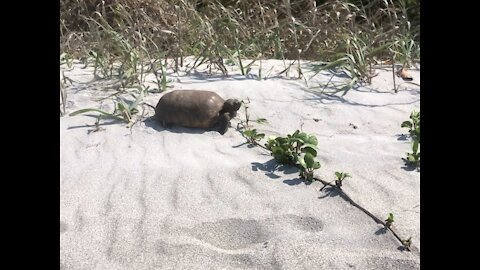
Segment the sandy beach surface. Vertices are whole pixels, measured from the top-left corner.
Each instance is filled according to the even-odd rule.
[[[407,129],[399,127],[409,117],[411,112],[420,108],[420,88],[415,85],[402,83],[397,94],[393,90],[392,70],[380,69],[372,84],[351,90],[345,95],[320,93],[323,88],[312,88],[331,79],[330,73],[323,72],[307,82],[275,75],[285,67],[281,60],[262,61],[263,76],[267,79],[258,80],[258,65],[253,67],[250,76],[244,77],[232,66],[228,66],[229,78],[217,73],[209,75],[200,69],[189,74],[170,72],[170,87],[167,91],[186,89],[211,90],[225,98],[250,99],[248,110],[252,119],[265,118],[268,122],[264,124],[253,123],[254,128],[268,135],[285,135],[301,129],[318,137],[318,159],[322,166],[315,175],[327,181],[334,181],[335,171],[348,172],[352,177],[346,179],[342,188],[359,204],[383,220],[391,213],[395,215],[394,227],[402,237],[412,237],[414,252],[400,251],[401,243],[388,231],[383,231],[381,225],[334,192],[318,191],[324,186],[319,182],[306,184],[300,180],[295,168],[277,165],[269,153],[259,147],[250,147],[235,128],[244,115],[244,108],[240,109],[228,132],[222,136],[218,132],[178,127],[164,128],[148,119],[138,122],[131,130],[123,123],[105,121],[100,130],[93,133],[95,118],[88,115],[60,116],[60,269],[420,269],[420,172],[405,167],[403,159],[412,148]],[[61,67],[65,75],[73,81],[67,88],[67,114],[83,108],[96,108],[112,112],[115,104],[108,96],[115,92],[115,81],[95,80],[91,68],[83,69],[83,64],[76,64],[71,68]],[[154,107],[163,93],[151,93],[144,100]],[[420,84],[420,70],[412,69],[413,82]],[[333,83],[346,80],[339,75],[332,78]],[[309,64],[305,61],[303,71],[309,76]],[[153,109],[146,107],[145,115],[153,115]]]

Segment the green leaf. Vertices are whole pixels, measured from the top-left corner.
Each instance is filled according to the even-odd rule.
[[[294,133],[294,137],[302,143],[306,143],[304,142],[308,140],[308,135],[306,133],[302,132],[300,134],[299,132],[296,136]]]
[[[278,137],[274,140],[279,144],[281,145],[284,144],[288,144],[288,139],[283,137]]]
[[[302,146],[304,147],[308,147],[312,148],[316,150],[318,150],[318,148],[316,144],[306,143]]]
[[[255,140],[260,140],[264,138],[265,136],[265,134],[261,133],[259,134],[257,134],[254,136]]]
[[[313,168],[314,169],[319,169],[321,166],[319,162],[318,161],[314,163]]]
[[[268,150],[272,150],[273,147],[277,145],[276,144],[275,141],[268,141],[265,145],[265,146]]]
[[[317,136],[311,135],[305,140],[305,144],[310,144],[316,146],[318,145],[318,141],[316,137]]]
[[[302,156],[301,155],[298,159],[299,164],[301,167],[301,168],[305,170],[307,167],[308,169],[308,164],[306,162],[304,157]]]
[[[307,167],[308,168],[313,168],[315,162],[314,160],[314,156],[309,153],[306,153],[304,157]]]
[[[390,227],[391,225],[394,221],[394,217],[392,213],[389,213],[389,214],[386,220],[385,221],[387,226]]]
[[[275,156],[281,156],[285,154],[285,150],[283,148],[279,147],[273,147],[272,150],[272,154]]]
[[[126,110],[126,106],[122,103],[124,102],[119,102],[118,104],[117,102],[117,107],[119,111],[124,112]]]
[[[338,172],[335,172],[335,177],[336,175],[337,179],[341,179],[342,173]]]
[[[346,62],[349,59],[346,57],[341,57],[341,58],[334,60],[336,61],[331,62],[326,65],[313,65],[313,69],[312,70],[318,73],[318,72],[338,67],[344,66]]]
[[[308,153],[312,155],[314,157],[318,156],[317,155],[317,150],[314,148],[310,146],[305,146],[302,148],[302,152],[304,153]]]
[[[243,132],[245,136],[249,137],[253,137],[256,133],[256,130],[252,130],[248,129]]]
[[[303,143],[301,139],[295,138],[291,138],[289,142],[288,141],[288,145],[287,147],[291,149],[293,150],[291,151],[296,151],[297,147],[299,149],[302,147]]]
[[[370,53],[368,55],[369,58],[374,56],[379,53],[382,53],[392,45],[392,44],[390,41],[389,43],[385,43],[385,44],[370,51]]]
[[[418,140],[414,140],[413,142],[412,149],[414,154],[418,152],[419,143]]]
[[[404,121],[401,125],[402,128],[406,128],[404,127],[408,128],[412,128],[412,123],[409,121]]]
[[[143,100],[144,96],[144,90],[143,92],[140,88],[139,91],[140,89],[140,94],[136,97],[135,101],[130,105],[132,106],[129,106],[129,110],[132,111],[132,109],[136,109],[140,102]],[[137,111],[138,113],[138,110]]]

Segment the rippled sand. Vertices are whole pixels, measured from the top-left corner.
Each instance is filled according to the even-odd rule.
[[[235,127],[243,115],[243,107],[228,132],[223,136],[216,132],[176,127],[165,129],[148,120],[135,125],[131,131],[124,124],[114,123],[102,126],[104,130],[89,132],[96,119],[85,115],[60,117],[61,152],[60,201],[60,256],[62,269],[419,269],[419,253],[399,251],[400,244],[389,232],[382,233],[382,226],[333,192],[318,191],[323,185],[317,182],[307,185],[300,181],[296,169],[276,165],[269,154],[259,147],[250,148]],[[225,98],[250,99],[249,110],[252,118],[267,118],[268,124],[254,124],[259,131],[271,135],[283,135],[299,129],[317,136],[319,143],[318,158],[322,166],[317,172],[318,177],[332,182],[335,171],[349,172],[353,177],[346,179],[343,188],[356,202],[384,220],[391,211],[395,216],[395,229],[406,238],[411,236],[415,247],[420,249],[420,176],[418,171],[407,170],[401,158],[411,149],[409,139],[402,135],[408,131],[400,127],[414,109],[419,109],[420,90],[416,85],[402,85],[398,93],[393,93],[392,76],[389,71],[380,70],[372,85],[353,90],[344,95],[322,95],[306,88],[303,81],[274,77],[259,81],[254,78],[245,78],[233,70],[228,78],[200,73],[178,76],[171,74],[173,89],[213,90]],[[75,81],[68,89],[67,113],[90,107],[113,111],[112,99],[98,100],[111,94],[110,81],[94,81],[90,69],[81,69],[79,65],[64,74]],[[263,63],[264,69],[283,70],[281,61],[270,60]],[[308,82],[312,86],[329,80],[329,75],[320,75]],[[162,94],[150,94],[145,100],[154,107]],[[413,70],[414,82],[420,83],[420,72]]]

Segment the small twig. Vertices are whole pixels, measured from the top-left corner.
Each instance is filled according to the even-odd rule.
[[[335,180],[330,182],[329,182],[325,184],[324,185],[320,190],[321,191],[323,191],[324,188],[328,186],[335,187],[335,185],[330,184],[333,182],[335,182]],[[321,181],[323,184],[323,180],[318,179],[314,178],[315,179]]]
[[[390,230],[396,239],[403,245],[406,250],[411,251],[411,248],[405,245],[404,244],[404,240],[393,230],[392,226],[386,226],[386,223],[361,206],[359,205],[350,198],[343,190],[339,188],[335,185],[331,184],[331,182],[327,182],[319,178],[315,177],[313,177],[313,179],[319,181],[324,184],[324,188],[323,186],[321,190],[322,190],[327,186],[329,186],[336,189],[342,196],[344,198],[348,201],[354,206],[369,216],[378,224],[379,224],[383,225],[386,229]]]
[[[252,144],[260,147],[269,152],[271,152],[263,145],[262,145],[255,141],[254,141],[250,143],[252,143]]]

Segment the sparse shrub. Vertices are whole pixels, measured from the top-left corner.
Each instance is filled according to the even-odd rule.
[[[281,164],[286,164],[296,166],[300,169],[300,177],[308,181],[313,181],[313,170],[320,168],[320,163],[314,159],[317,155],[317,146],[318,142],[316,137],[314,135],[310,135],[304,132],[297,130],[293,134],[289,134],[285,137],[277,137],[273,136],[269,137],[268,141],[265,145],[266,149],[269,150],[276,161]]]

